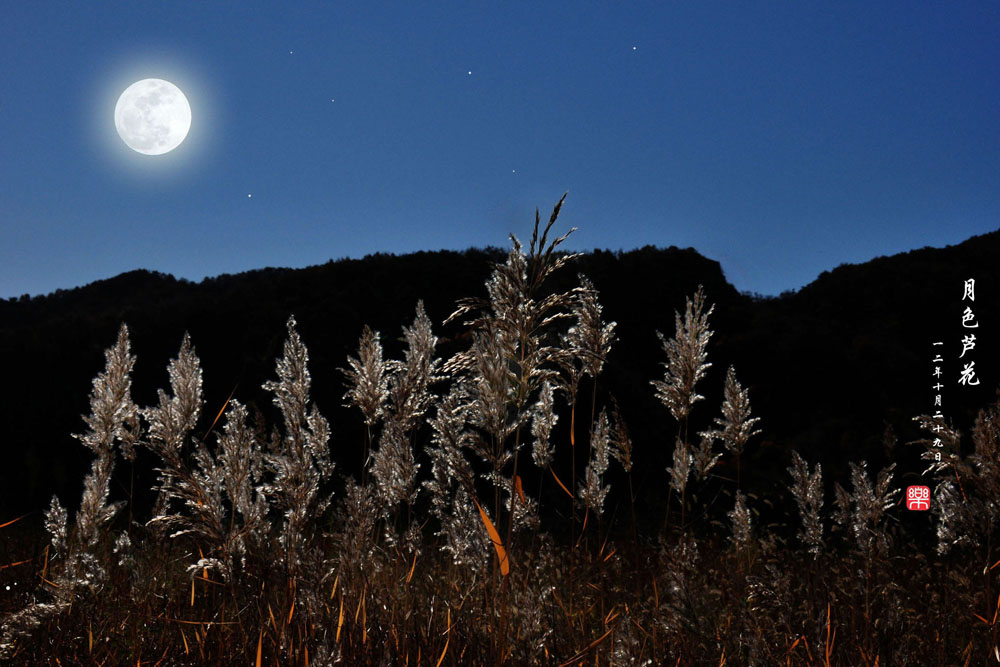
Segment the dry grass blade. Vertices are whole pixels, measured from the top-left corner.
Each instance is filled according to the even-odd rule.
[[[573,495],[561,481],[551,467],[549,469],[553,477],[556,481],[560,488],[572,499],[575,497]]]
[[[520,476],[515,476],[515,485],[516,491],[520,499],[522,504],[526,504],[526,500],[522,485]]]
[[[600,637],[591,642],[588,646],[582,649],[572,657],[558,666],[560,667],[565,667],[579,660],[605,640],[615,629],[611,628]]]
[[[15,562],[6,565],[0,566],[0,570],[6,569],[12,567],[18,566],[24,564],[29,563],[30,559],[26,560]]]
[[[28,515],[22,515],[22,516],[12,520],[6,522],[2,524],[0,524],[0,528],[4,528],[26,517]]]
[[[588,521],[589,513],[589,508],[586,508],[584,518],[581,529],[580,534],[574,546],[578,546],[584,536]]]
[[[569,611],[563,602],[559,595],[557,591],[553,590],[552,593],[553,597],[564,614],[567,619],[571,619],[571,615]]]
[[[410,583],[415,570],[415,565],[417,557],[417,553],[415,551],[412,563],[406,579],[406,583]]]
[[[261,629],[259,633],[258,643],[257,647],[256,656],[256,661],[255,663],[256,667],[261,667],[262,661],[262,645],[263,629]]]
[[[268,610],[270,619],[275,632],[278,633],[280,632],[275,619],[270,603],[268,601]]]
[[[50,544],[46,545],[44,558],[43,561],[43,568],[40,577],[43,583],[46,579],[46,575],[48,570],[49,560],[49,552],[52,545]]]
[[[831,616],[830,618],[831,606],[828,602],[826,632],[825,660],[825,664],[829,667],[830,663],[830,658],[833,651],[833,642],[835,641],[836,633],[835,629],[831,637]]]
[[[808,642],[805,637],[805,635],[800,635],[790,647],[786,653],[786,665],[791,665],[791,655],[794,650],[799,644],[801,642],[803,643],[808,655],[809,651],[808,646]],[[809,659],[809,664],[811,664],[812,660],[810,654]]]
[[[204,441],[212,431],[220,418],[221,418],[232,399],[238,387],[238,383],[232,391],[220,410],[217,414],[208,430],[207,430],[202,439]]]
[[[475,498],[472,499],[480,513],[481,517],[496,551],[500,564],[501,572],[505,577],[509,572],[509,564],[506,551],[503,545],[498,532],[484,510]]]
[[[446,638],[446,642],[441,655],[436,663],[435,667],[440,667],[444,659],[447,652],[450,641],[450,631],[451,627],[450,614],[450,608],[445,611],[447,611],[447,623]]]
[[[340,600],[340,604],[335,642],[339,644],[339,640],[343,624],[344,617],[343,604],[343,594]]]

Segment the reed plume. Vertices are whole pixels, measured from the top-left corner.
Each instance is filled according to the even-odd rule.
[[[261,387],[274,394],[273,402],[280,410],[284,425],[284,435],[264,457],[265,468],[273,474],[273,480],[260,488],[285,515],[279,538],[288,580],[294,583],[295,600],[302,605],[310,619],[321,613],[323,601],[316,588],[322,577],[322,555],[316,542],[316,519],[321,518],[331,502],[331,495],[322,493],[321,486],[332,474],[335,465],[330,458],[328,443],[330,435],[328,423],[309,398],[311,380],[308,368],[308,352],[297,331],[295,317],[289,317],[286,327],[288,336],[284,344],[283,355],[276,364],[278,380],[265,382]]]
[[[74,538],[71,544],[67,538],[67,514],[55,496],[45,517],[45,525],[51,535],[56,554],[66,553],[65,560],[51,573],[52,602],[35,602],[3,619],[0,629],[0,659],[12,657],[18,639],[29,637],[33,631],[50,618],[66,612],[85,588],[96,596],[106,583],[107,571],[102,564],[98,549],[105,535],[106,528],[123,503],[108,503],[115,447],[120,446],[126,459],[134,457],[134,444],[140,435],[139,412],[131,397],[131,374],[136,358],[131,352],[127,326],[123,324],[119,331],[116,344],[105,352],[105,370],[93,380],[90,401],[91,413],[82,418],[89,429],[83,434],[73,436],[96,455],[86,479],[80,508],[76,514]]]
[[[823,529],[820,513],[823,503],[822,468],[818,462],[815,466],[815,472],[810,473],[808,463],[804,461],[797,451],[792,450],[793,464],[788,470],[793,479],[790,489],[797,505],[802,524],[802,528],[799,533],[799,538],[807,547],[816,559],[822,550],[822,539]]]
[[[670,478],[670,488],[681,495],[681,521],[683,526],[686,501],[687,480],[694,462],[687,440],[688,417],[692,406],[705,397],[695,392],[696,385],[711,365],[707,360],[707,344],[713,332],[708,327],[708,318],[714,310],[714,305],[705,310],[703,286],[699,286],[693,297],[687,299],[684,320],[675,310],[675,337],[668,340],[657,330],[657,335],[667,356],[667,361],[662,363],[665,368],[664,380],[651,380],[656,396],[670,411],[679,426],[672,457],[673,465],[667,468]],[[666,517],[669,520],[669,499]],[[704,452],[701,457],[703,461],[707,458]]]

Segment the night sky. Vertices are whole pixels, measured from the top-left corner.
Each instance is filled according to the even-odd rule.
[[[943,247],[1000,228],[1000,4],[993,2],[701,2],[595,3],[341,2],[39,2],[3,2],[0,38],[0,297],[43,294],[145,267],[192,280],[270,266],[300,267],[373,253],[508,245],[511,231],[527,242],[537,206],[545,220],[564,191],[570,191],[556,230],[580,227],[565,247],[577,250],[688,246],[717,261],[736,288],[772,295],[807,284],[825,269],[927,246]],[[155,157],[131,151],[116,133],[113,109],[124,88],[145,77],[177,84],[191,102],[191,131],[177,150]]]

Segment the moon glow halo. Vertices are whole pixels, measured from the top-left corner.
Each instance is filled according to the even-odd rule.
[[[191,111],[189,103],[180,89],[170,82],[160,79],[143,79],[132,84],[121,94],[115,108],[115,123],[118,134],[127,146],[137,152],[147,155],[160,155],[171,151],[181,144],[189,132],[191,121]]]

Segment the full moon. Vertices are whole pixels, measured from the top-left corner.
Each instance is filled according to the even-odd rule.
[[[171,151],[181,144],[189,132],[191,121],[191,111],[188,101],[180,89],[170,82],[160,79],[143,79],[132,84],[121,94],[115,108],[115,123],[118,134],[129,148],[137,152],[148,155],[159,155]]]

